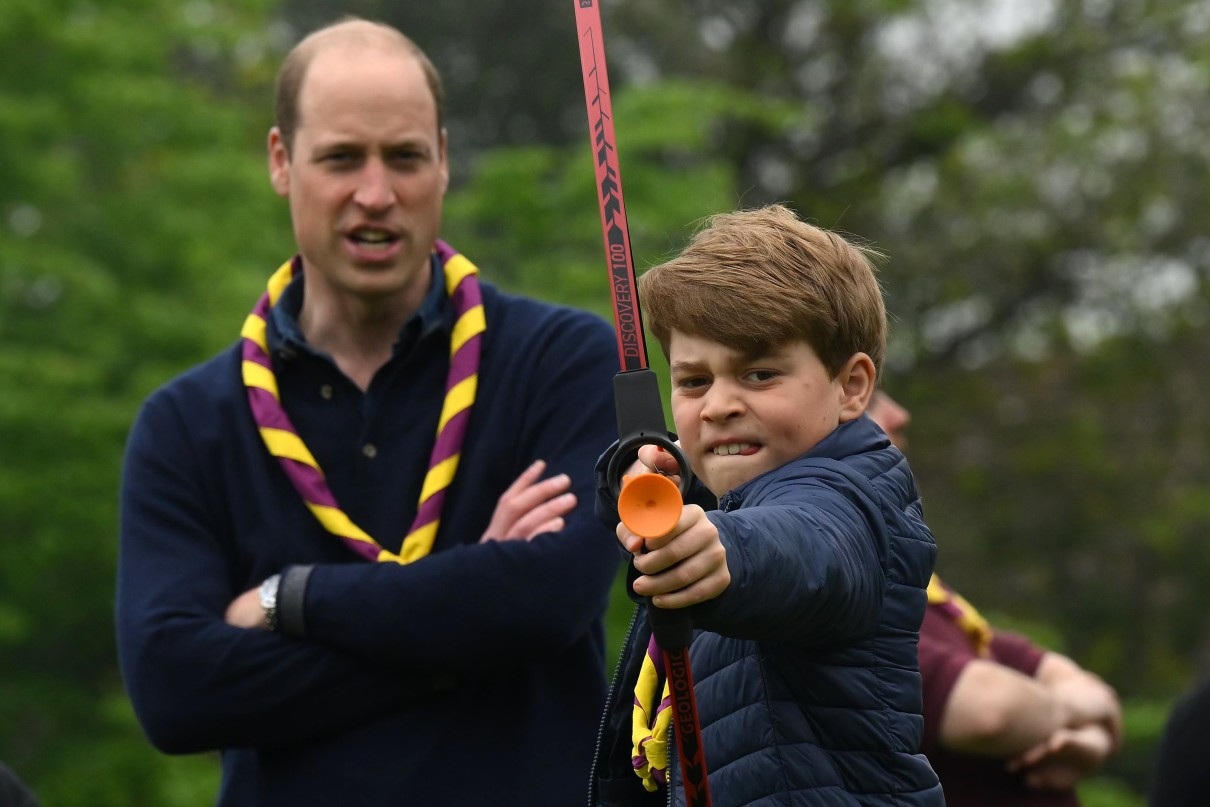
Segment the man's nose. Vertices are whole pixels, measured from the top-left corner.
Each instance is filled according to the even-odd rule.
[[[358,205],[368,210],[382,210],[391,206],[394,201],[394,192],[391,184],[389,172],[381,160],[375,158],[368,160],[360,174],[354,200]]]

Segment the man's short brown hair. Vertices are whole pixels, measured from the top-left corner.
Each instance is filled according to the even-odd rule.
[[[801,339],[810,345],[834,377],[854,353],[866,352],[880,372],[885,353],[887,326],[883,297],[870,258],[881,257],[875,250],[853,244],[833,232],[808,224],[783,205],[712,216],[678,256],[647,271],[638,281],[647,324],[667,354],[671,331],[707,338],[745,353],[754,354]]]
[[[292,48],[283,61],[277,74],[275,93],[275,122],[288,152],[292,149],[296,132],[300,124],[299,98],[306,74],[316,54],[324,47],[337,42],[344,44],[351,42],[382,46],[397,46],[418,60],[435,102],[438,132],[444,128],[444,88],[439,72],[421,48],[412,40],[392,26],[351,16],[347,16],[336,22],[312,32]]]

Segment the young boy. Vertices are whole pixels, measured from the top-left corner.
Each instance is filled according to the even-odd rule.
[[[618,523],[617,536],[633,557],[632,592],[662,608],[689,608],[696,631],[690,655],[713,805],[943,805],[942,789],[920,749],[922,721],[916,647],[935,551],[907,462],[864,414],[884,355],[887,323],[881,293],[865,253],[838,236],[805,223],[783,206],[716,216],[677,258],[646,272],[639,284],[648,324],[670,360],[673,416],[685,458],[704,487],[708,510],[688,503],[672,532],[646,542]],[[590,805],[684,804],[675,741],[659,716],[649,672],[639,676],[650,638],[644,607],[639,607],[611,689],[591,781]],[[648,445],[638,455],[646,469],[676,472],[671,456]],[[606,486],[598,510],[617,511]]]

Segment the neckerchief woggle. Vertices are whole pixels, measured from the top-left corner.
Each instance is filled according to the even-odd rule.
[[[292,279],[303,270],[300,255],[286,261],[269,279],[266,290],[246,319],[242,329],[242,374],[252,414],[267,450],[278,462],[309,510],[327,531],[342,540],[349,548],[367,560],[406,564],[428,555],[434,543],[448,486],[453,482],[477,389],[477,378],[485,320],[476,266],[439,239],[433,249],[443,268],[446,289],[456,316],[450,343],[450,361],[444,400],[415,518],[398,554],[388,551],[353,522],[339,506],[324,477],[323,471],[304,443],[281,404],[277,381],[267,348],[266,317]]]

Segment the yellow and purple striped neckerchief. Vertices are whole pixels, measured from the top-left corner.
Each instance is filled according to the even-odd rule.
[[[989,654],[994,633],[988,622],[973,605],[942,581],[937,575],[932,574],[927,589],[927,600],[929,605],[937,605],[947,617],[965,632],[978,655],[986,658]]]
[[[634,692],[632,719],[632,766],[647,791],[654,792],[666,783],[666,773],[669,763],[671,722],[673,713],[668,682],[666,678],[663,654],[653,635],[649,640],[641,665]]]
[[[293,277],[301,271],[301,258],[296,257],[283,264],[270,278],[267,289],[247,318],[242,330],[243,375],[250,406],[261,436],[270,454],[275,457],[311,512],[326,530],[344,541],[356,553],[369,560],[409,563],[430,553],[437,533],[446,491],[454,477],[477,388],[477,376],[485,320],[476,266],[443,242],[437,240],[434,251],[442,263],[446,288],[455,311],[455,322],[451,336],[449,370],[437,432],[416,515],[398,554],[388,551],[353,522],[339,506],[325,480],[323,472],[297,432],[281,404],[277,381],[269,356],[266,337],[266,320],[269,312]]]

